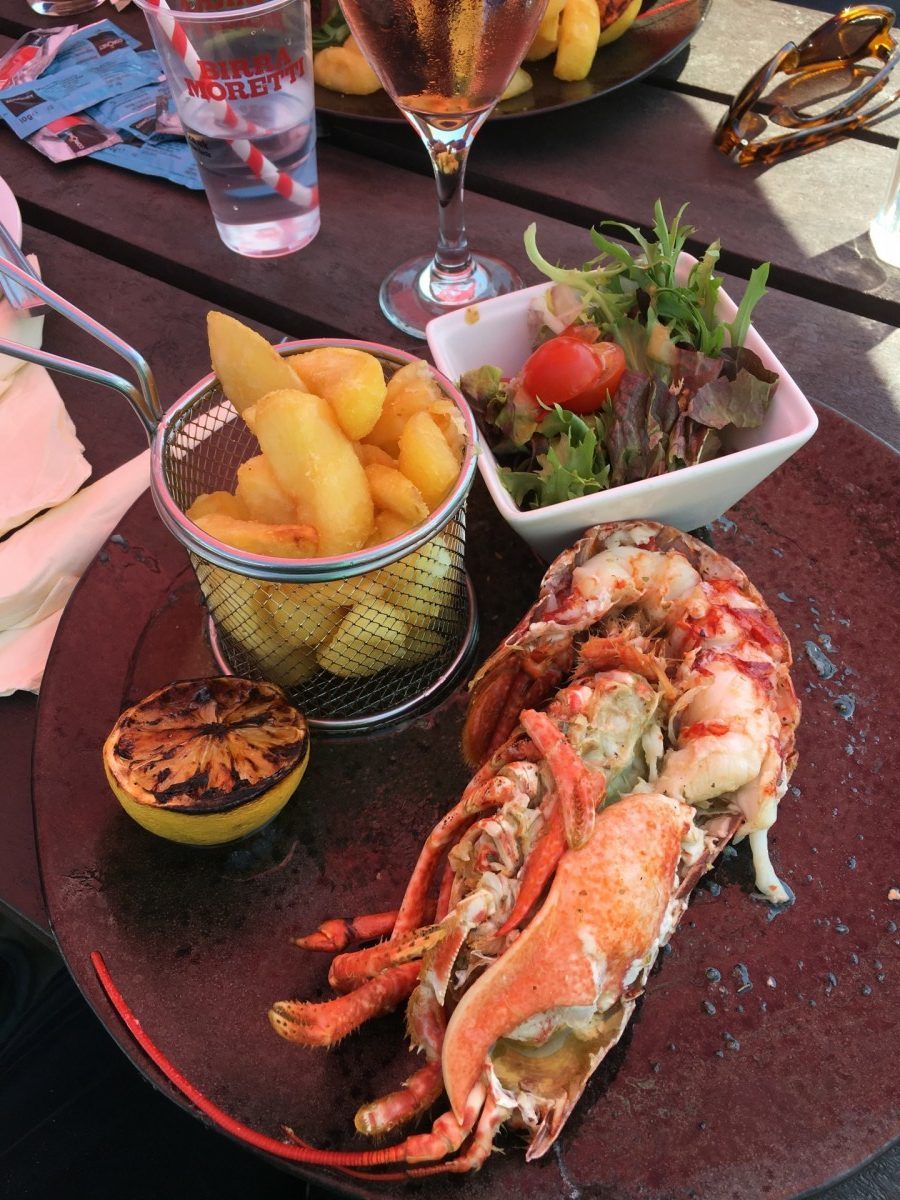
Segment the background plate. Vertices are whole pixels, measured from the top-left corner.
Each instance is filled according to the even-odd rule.
[[[799,737],[800,763],[771,839],[774,863],[797,894],[797,905],[779,915],[753,899],[749,855],[744,845],[700,887],[625,1037],[589,1085],[552,1154],[528,1166],[513,1136],[476,1177],[429,1179],[429,1200],[612,1198],[619,1200],[786,1200],[849,1172],[897,1135],[896,947],[900,906],[888,897],[899,882],[893,849],[898,769],[894,627],[899,578],[900,458],[871,436],[826,409],[818,436],[713,528],[716,547],[736,560],[766,595],[796,648],[795,681],[805,709]],[[399,1081],[411,1063],[399,1014],[373,1023],[328,1053],[293,1048],[270,1032],[265,1012],[276,998],[325,998],[328,957],[301,953],[287,939],[326,918],[393,907],[426,831],[457,797],[468,775],[458,756],[461,697],[402,732],[336,745],[317,740],[302,788],[277,821],[253,840],[231,850],[193,851],[154,839],[123,814],[104,781],[99,747],[122,707],[167,681],[210,671],[198,593],[181,548],[165,533],[145,495],[92,566],[67,607],[42,689],[34,764],[35,819],[47,909],[69,969],[112,1036],[162,1092],[179,1099],[130,1040],[98,986],[88,956],[97,949],[148,1033],[198,1087],[233,1115],[275,1136],[284,1121],[316,1145],[359,1146],[351,1124],[356,1105]],[[480,596],[484,654],[507,632],[536,593],[541,567],[503,526],[478,483],[469,505],[468,563]],[[367,1184],[311,1169],[290,1168],[360,1197],[412,1196],[404,1183]]]
[[[712,0],[649,0],[639,17],[628,32],[616,42],[598,51],[588,77],[580,82],[566,83],[553,77],[554,55],[540,62],[524,64],[535,82],[529,93],[499,104],[489,120],[517,117],[563,108],[605,95],[642,78],[674,56],[688,44],[709,10]],[[316,110],[334,116],[382,122],[406,122],[384,90],[369,96],[347,96],[316,86]]]

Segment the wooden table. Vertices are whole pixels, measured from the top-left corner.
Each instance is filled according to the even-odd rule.
[[[522,230],[532,219],[539,222],[542,250],[550,260],[577,262],[589,255],[585,228],[606,217],[644,223],[657,196],[669,212],[688,199],[697,246],[720,237],[723,269],[735,298],[754,264],[770,259],[772,290],[758,311],[758,327],[810,398],[845,414],[896,447],[900,401],[900,273],[875,259],[865,231],[890,175],[900,116],[818,153],[781,163],[769,170],[740,170],[713,150],[710,137],[730,95],[748,73],[787,40],[816,27],[822,12],[767,0],[717,0],[690,49],[646,81],[577,108],[518,121],[489,123],[479,134],[469,167],[467,208],[471,242],[513,261],[529,283],[537,280],[522,250]],[[21,202],[27,250],[37,252],[49,283],[140,348],[153,364],[166,406],[209,367],[201,326],[210,305],[230,311],[272,335],[362,337],[413,349],[417,345],[392,330],[377,309],[378,282],[404,253],[431,247],[436,236],[433,187],[423,149],[409,129],[327,120],[318,146],[323,230],[306,251],[275,263],[239,259],[219,243],[203,195],[87,160],[55,167],[7,131],[0,133],[0,169]],[[20,694],[0,702],[0,735],[6,782],[0,794],[0,906],[37,937],[52,945],[38,878],[30,814],[30,750],[37,708],[34,697]],[[97,478],[142,448],[143,431],[119,398],[70,380],[59,383]],[[48,317],[44,344],[58,353],[116,365],[59,317]],[[1,0],[0,51],[29,27],[55,23],[32,15],[22,0]],[[829,1197],[876,1197],[879,1182],[896,1176],[897,1156],[882,1159]],[[113,19],[147,41],[141,14],[131,9]]]

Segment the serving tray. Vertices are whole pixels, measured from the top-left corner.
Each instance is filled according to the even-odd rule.
[[[429,1198],[479,1200],[510,1193],[537,1200],[580,1196],[619,1200],[789,1200],[857,1168],[897,1135],[896,949],[900,919],[893,837],[898,789],[894,626],[899,579],[900,459],[882,443],[828,410],[821,410],[818,437],[712,528],[714,546],[737,561],[764,592],[795,646],[795,682],[804,706],[798,768],[771,839],[774,864],[798,896],[795,906],[779,914],[753,898],[749,854],[744,846],[702,883],[622,1042],[594,1078],[551,1154],[528,1166],[513,1134],[476,1177],[429,1179]],[[327,918],[394,907],[421,841],[468,777],[457,752],[464,696],[402,731],[348,743],[316,742],[304,785],[279,819],[254,839],[230,849],[197,852],[156,840],[129,820],[112,798],[101,770],[100,745],[122,707],[171,679],[212,671],[196,584],[181,550],[165,533],[144,496],[92,565],[66,610],[43,685],[35,750],[34,803],[39,856],[48,912],[67,965],[101,1021],[142,1072],[178,1103],[187,1106],[131,1041],[97,984],[88,956],[97,949],[146,1031],[193,1083],[235,1117],[273,1136],[287,1123],[316,1146],[360,1147],[351,1122],[357,1105],[400,1081],[411,1065],[399,1014],[372,1023],[328,1053],[293,1048],[270,1032],[265,1011],[277,998],[326,998],[328,957],[302,953],[288,939]],[[469,567],[479,593],[483,655],[510,629],[535,595],[542,567],[502,524],[479,484],[470,503]],[[404,1183],[369,1184],[312,1168],[285,1168],[360,1198],[413,1195]]]

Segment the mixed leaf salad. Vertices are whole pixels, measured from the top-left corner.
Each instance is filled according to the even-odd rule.
[[[500,465],[502,480],[520,507],[541,507],[706,461],[722,451],[721,431],[728,427],[753,428],[762,424],[778,380],[744,344],[753,308],[765,291],[768,263],[753,270],[734,320],[725,324],[715,316],[721,279],[714,274],[720,244],[713,242],[682,285],[676,282],[676,263],[693,228],[682,223],[684,206],[669,225],[657,201],[651,241],[636,227],[615,222],[602,223],[626,231],[640,248],[636,255],[598,230],[590,231],[599,255],[580,269],[566,269],[549,264],[538,251],[534,224],[524,234],[528,257],[554,283],[529,313],[534,351],[514,379],[504,379],[498,367],[485,366],[464,375],[460,384]]]

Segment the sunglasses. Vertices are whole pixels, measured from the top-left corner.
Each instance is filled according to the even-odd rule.
[[[883,89],[900,57],[900,49],[890,33],[896,17],[892,9],[878,5],[855,5],[842,10],[798,44],[788,43],[749,80],[730,106],[714,134],[714,144],[724,155],[736,154],[738,164],[771,163],[786,155],[813,151],[877,120],[900,98],[900,90],[866,108]],[[803,105],[821,102],[836,93],[842,97],[836,105],[814,114],[803,110]],[[766,130],[769,120],[792,131],[763,141],[755,141]],[[766,103],[762,95],[780,74],[785,77]],[[863,65],[868,58],[880,61],[881,67]],[[765,115],[753,109],[762,102],[767,107]]]

